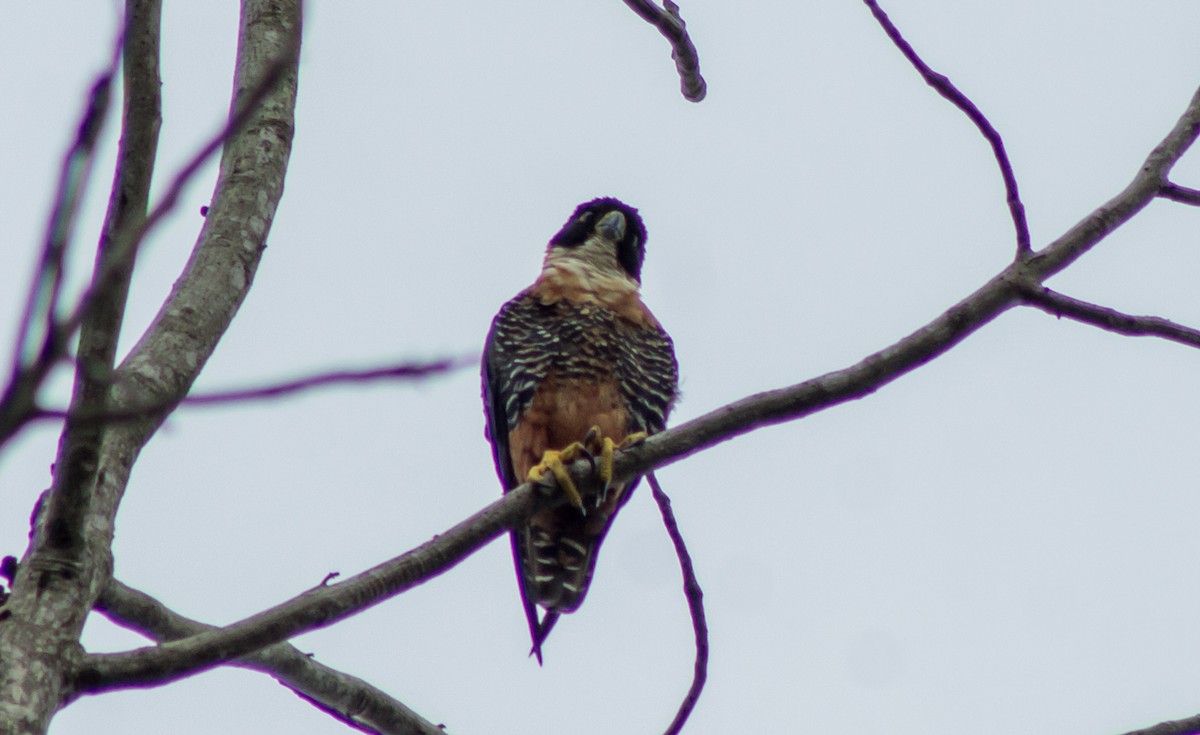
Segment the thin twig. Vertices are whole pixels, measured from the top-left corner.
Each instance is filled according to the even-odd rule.
[[[646,475],[655,500],[659,507],[665,528],[674,546],[679,562],[684,583],[684,591],[693,625],[696,652],[692,683],[665,735],[677,735],[685,725],[701,694],[706,681],[709,652],[708,632],[703,601],[703,593],[695,574],[693,563],[679,528],[671,506],[671,500],[662,489],[653,471]]]
[[[112,81],[119,64],[122,38],[118,35],[109,67],[98,77],[92,88],[74,141],[64,157],[38,266],[34,275],[18,327],[14,356],[8,383],[0,396],[0,446],[5,443],[34,415],[37,392],[52,368],[65,357],[70,333],[57,322],[66,257],[78,209],[91,169],[99,136],[110,101]]]
[[[1182,203],[1194,206],[1200,206],[1200,190],[1181,186],[1167,181],[1162,188],[1160,195],[1163,198]]]
[[[279,56],[270,64],[244,101],[240,100],[237,107],[224,126],[176,173],[162,196],[143,221],[115,238],[114,254],[108,267],[98,269],[93,281],[63,325],[64,331],[73,331],[81,322],[100,292],[110,287],[116,266],[123,261],[134,257],[141,243],[150,231],[175,208],[182,190],[196,175],[204,164],[257,113],[261,103],[296,65],[295,57],[299,50],[299,37],[292,37]]]
[[[265,387],[190,395],[181,403],[185,406],[208,405],[283,397],[315,388],[339,384],[372,382],[386,380],[406,380],[423,378],[478,365],[478,357],[444,359],[423,363],[410,363],[357,371],[350,370],[325,373]]]
[[[113,78],[119,65],[121,40],[119,36],[110,65],[97,77],[92,87],[74,141],[64,157],[47,227],[40,260],[28,294],[17,337],[12,376],[13,382],[36,361],[31,351],[40,351],[41,345],[56,339],[56,315],[63,277],[63,268],[78,209],[90,172],[100,134],[109,106]],[[35,339],[34,332],[40,327],[41,334]]]
[[[1016,234],[1018,258],[1031,252],[1031,239],[1024,207],[1019,194],[1016,178],[1000,134],[974,103],[951,82],[949,78],[935,71],[924,62],[875,0],[863,0],[893,43],[930,86],[962,111],[976,126],[991,146],[1002,176],[1006,192],[1006,197]]]
[[[278,643],[234,662],[235,665],[269,674],[300,697],[344,723],[361,730],[389,735],[444,735],[443,731],[383,691],[360,679],[324,665],[287,643]],[[96,609],[116,624],[147,636],[158,642],[180,639],[213,628],[175,613],[158,600],[112,579],[95,605]]]
[[[1149,316],[1135,316],[1070,297],[1041,286],[1022,290],[1027,303],[1057,317],[1064,317],[1116,333],[1131,336],[1154,336],[1189,346],[1200,348],[1200,330],[1181,325],[1161,317]]]
[[[476,366],[479,358],[460,357],[443,359],[425,363],[405,363],[373,369],[333,371],[260,387],[190,395],[180,403],[170,400],[149,405],[110,409],[95,413],[57,409],[37,409],[34,418],[41,420],[70,420],[76,424],[111,423],[140,420],[160,414],[176,406],[210,406],[278,398],[322,387],[394,380],[415,380]]]
[[[63,356],[62,348],[91,312],[95,304],[119,284],[122,271],[135,259],[140,244],[152,229],[173,210],[183,189],[195,176],[210,157],[214,154],[253,117],[264,99],[295,66],[295,58],[299,48],[299,38],[292,38],[281,54],[266,69],[262,77],[238,106],[224,127],[206,143],[172,179],[161,199],[143,220],[130,221],[112,236],[112,246],[107,257],[96,269],[91,283],[81,296],[67,318],[55,323],[35,361],[13,376],[0,399],[0,445],[4,444],[27,422],[35,418],[48,418],[46,412],[36,408],[36,393],[51,368]]]
[[[656,27],[672,46],[672,53],[681,81],[681,92],[686,99],[693,102],[700,102],[706,97],[706,83],[699,70],[698,52],[686,29],[686,24],[679,12],[679,6],[671,0],[664,0],[664,9],[649,0],[624,0],[625,4],[642,18]]]

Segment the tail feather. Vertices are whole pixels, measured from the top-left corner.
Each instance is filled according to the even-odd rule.
[[[582,604],[590,586],[599,548],[617,511],[628,499],[636,481],[621,487],[615,487],[585,516],[572,506],[561,506],[540,511],[531,518],[529,524],[512,532],[511,536],[515,563],[518,569],[520,591],[533,645],[530,652],[542,664],[543,660],[541,648],[561,614],[570,613]],[[546,610],[539,620],[537,605]]]
[[[539,624],[535,622],[531,629],[531,634],[533,645],[529,655],[535,655],[540,667],[543,663],[541,646],[553,628],[559,617],[559,613],[551,611],[547,611]],[[536,611],[535,616],[534,620],[536,620]]]

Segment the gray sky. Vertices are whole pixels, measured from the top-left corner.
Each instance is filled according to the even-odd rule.
[[[909,333],[978,287],[1012,258],[1012,230],[990,150],[965,118],[925,86],[858,2],[684,2],[710,92],[699,106],[683,101],[665,41],[620,3],[336,3],[313,1],[306,23],[296,138],[285,196],[252,294],[198,384],[198,390],[246,386],[327,369],[478,352],[494,311],[535,277],[544,245],[579,201],[610,194],[641,208],[649,232],[644,297],[676,340],[684,392],[676,423],[757,391],[788,385],[849,364]],[[735,440],[662,471],[706,590],[712,650],[709,684],[687,732],[1111,733],[1200,712],[1197,537],[1198,354],[1167,342],[1124,338],[1025,310],[1004,316],[935,362],[859,402]],[[418,544],[491,501],[500,492],[483,434],[477,375],[469,370],[432,383],[341,388],[286,401],[176,413],[141,457],[117,522],[116,575],[181,612],[216,624],[232,622],[317,584],[331,570],[350,575]],[[370,680],[453,733],[661,732],[691,679],[691,631],[673,554],[645,489],[626,507],[605,544],[588,602],[553,631],[542,669],[531,660],[507,543],[498,541],[441,578],[296,644],[324,662]],[[884,6],[928,62],[968,92],[1005,136],[1039,248],[1122,188],[1183,110],[1200,79],[1198,2],[891,0]],[[0,363],[4,365],[62,151],[112,39],[112,4],[10,3],[0,39],[9,113],[0,117],[0,218],[9,266],[0,272]],[[83,699],[54,719],[54,734],[110,732],[345,733],[346,729],[262,675],[225,669],[159,689]],[[1069,295],[1200,326],[1198,210],[1159,201],[1050,284]],[[219,123],[228,105],[236,27],[235,3],[168,3],[164,16],[162,183]],[[140,258],[123,350],[152,318],[192,247],[216,172],[211,166]],[[31,503],[48,482],[56,431],[41,425],[0,451],[0,555],[22,553]],[[117,131],[111,124],[77,242],[75,284],[84,279],[104,203]],[[140,646],[141,639],[93,619],[85,637],[91,651]],[[1200,187],[1200,151],[1176,167],[1175,181]],[[49,394],[65,402],[65,374]]]

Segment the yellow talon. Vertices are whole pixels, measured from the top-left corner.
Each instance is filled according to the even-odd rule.
[[[610,437],[603,437],[599,450],[600,456],[599,475],[603,482],[602,494],[597,499],[597,505],[605,499],[611,486],[614,470],[614,454],[616,450],[628,448],[645,440],[648,436],[646,432],[636,432],[626,436],[619,444]]]
[[[581,443],[577,441],[561,450],[546,450],[539,464],[530,469],[527,480],[540,483],[547,472],[551,473],[570,504],[586,516],[586,511],[581,494],[568,472],[567,465],[582,457],[592,458],[596,454],[600,455],[598,474],[602,481],[602,489],[595,499],[595,504],[598,508],[605,500],[610,489],[614,472],[614,455],[616,451],[638,444],[647,438],[647,432],[637,432],[628,435],[619,443],[607,436],[602,436],[599,426],[592,426]]]
[[[543,455],[541,462],[529,470],[527,480],[534,482],[540,482],[547,471],[552,473],[560,488],[570,504],[586,514],[581,495],[566,468],[567,463],[573,462],[583,454],[587,454],[587,450],[581,443],[577,442],[560,451],[554,450],[547,450]]]

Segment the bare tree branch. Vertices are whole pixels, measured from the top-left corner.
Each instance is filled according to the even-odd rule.
[[[1200,714],[1193,717],[1181,720],[1164,722],[1148,728],[1124,733],[1124,735],[1195,735],[1200,732]]]
[[[344,722],[358,728],[387,735],[444,735],[444,731],[384,692],[364,681],[324,665],[286,643],[279,643],[231,663],[238,666],[267,673],[306,700]],[[156,599],[112,579],[97,602],[96,608],[115,623],[160,641],[178,640],[213,628],[171,611]]]
[[[226,141],[214,204],[189,263],[157,318],[114,376],[108,404],[117,408],[184,396],[249,289],[280,195],[291,143],[296,86],[296,53],[300,23],[299,0],[245,0],[239,38],[234,108],[236,116],[260,87],[270,86],[242,129]],[[84,619],[109,578],[114,519],[134,461],[162,419],[131,422],[106,428],[98,452],[84,448],[56,466],[55,487],[79,487],[74,496],[87,500],[80,512],[81,554],[62,555],[64,525],[46,513],[39,513],[32,538],[0,618],[0,650],[4,651],[5,685],[0,692],[0,720],[17,732],[42,732],[69,692],[70,675],[82,654],[77,639]],[[290,58],[280,83],[261,84],[280,55]],[[73,324],[83,323],[87,307],[73,315]]]
[[[290,44],[269,64],[256,85],[248,89],[224,127],[208,141],[172,179],[165,193],[150,213],[135,220],[126,218],[117,230],[105,229],[106,254],[99,260],[91,284],[65,319],[55,323],[44,343],[36,361],[23,372],[15,375],[0,400],[0,447],[28,421],[48,416],[36,407],[36,393],[49,371],[65,352],[64,344],[94,309],[97,303],[124,291],[123,282],[127,279],[139,246],[149,232],[176,207],[181,191],[197,174],[204,163],[250,120],[265,97],[272,92],[293,66],[298,50],[298,39],[289,39]]]
[[[679,6],[671,0],[664,0],[664,8],[660,8],[650,0],[624,0],[625,4],[646,21],[654,25],[671,44],[672,52],[681,81],[681,92],[686,99],[693,102],[700,102],[706,97],[706,83],[699,71],[698,53],[686,29],[686,24],[679,12]]]
[[[953,84],[949,78],[933,70],[919,56],[875,0],[863,0],[893,43],[929,85],[958,108],[973,122],[990,145],[1002,176],[1006,192],[1006,198],[1016,233],[1018,257],[1028,254],[1032,250],[1031,239],[1024,207],[1019,194],[1017,182],[1001,136],[975,104]]]
[[[108,544],[97,550],[87,544],[88,516],[95,487],[101,429],[96,427],[80,429],[67,426],[59,445],[52,485],[39,504],[38,520],[24,563],[17,567],[0,619],[0,650],[4,651],[4,684],[0,692],[0,720],[10,732],[43,732],[63,699],[66,672],[78,660],[78,636],[98,589],[97,581],[106,577],[112,564]],[[40,270],[40,283],[35,282],[18,340],[17,366],[0,407],[0,444],[28,418],[37,390],[53,365],[65,351],[69,332],[60,328],[57,315],[64,260],[74,221],[109,100],[111,83],[121,56],[122,42],[118,40],[110,68],[95,86],[74,147],[65,160]],[[118,303],[112,303],[106,314],[91,317],[88,348],[111,369],[112,351],[96,336],[108,325],[115,343],[124,301],[123,290]],[[135,53],[152,54],[157,67],[158,12],[135,19],[132,5],[123,29],[156,39],[131,49],[126,56],[126,73],[132,73]],[[92,374],[80,367],[71,406],[82,408],[104,403],[108,377],[99,391]],[[46,322],[35,359],[24,353],[31,326],[37,319]],[[147,141],[122,139],[122,156]],[[148,171],[144,181],[133,183],[134,188],[149,187]],[[119,173],[114,188],[122,187]]]
[[[1130,336],[1155,336],[1193,347],[1200,347],[1200,330],[1184,326],[1161,317],[1128,315],[1105,307],[1072,298],[1044,287],[1038,286],[1022,292],[1027,303],[1057,317],[1065,317],[1109,331]]]
[[[149,231],[174,210],[183,189],[195,176],[210,157],[225,146],[230,139],[256,116],[260,106],[294,68],[299,50],[299,38],[289,38],[289,44],[280,49],[279,54],[269,62],[254,85],[245,90],[244,98],[237,101],[227,122],[179,171],[173,178],[159,201],[140,224],[114,238],[115,250],[112,265],[98,270],[91,284],[63,326],[68,331],[81,323],[97,298],[110,287],[115,276],[114,269],[123,261],[133,259],[139,246]]]
[[[0,400],[0,445],[7,441],[33,414],[38,390],[51,370],[66,354],[69,335],[62,330],[57,318],[66,257],[77,212],[90,172],[98,139],[109,105],[112,83],[120,58],[121,45],[119,37],[110,65],[94,83],[74,141],[64,158],[38,265],[32,281],[18,328],[13,363],[8,383]]]
[[[1200,206],[1200,190],[1185,187],[1168,182],[1163,187],[1160,196],[1166,199],[1195,206]]]
[[[139,229],[146,217],[161,122],[160,38],[161,0],[130,0],[127,5],[124,30],[123,83],[125,87],[122,126],[115,173],[94,267],[97,272],[111,269],[113,286],[96,296],[81,322],[76,383],[76,392],[93,393],[81,402],[89,406],[108,389],[133,266],[133,250],[121,247],[121,234]]]
[[[115,274],[110,287],[99,294],[80,326],[80,343],[71,410],[102,413],[106,407],[116,349],[132,268],[131,257],[123,257],[112,234],[141,222],[145,215],[157,145],[160,106],[158,76],[161,0],[142,0],[128,4],[122,37],[130,41],[124,56],[124,75],[127,91],[116,171],[96,258],[96,269],[111,268]],[[43,509],[45,525],[53,530],[46,540],[59,557],[56,561],[75,567],[83,564],[84,527],[95,479],[95,458],[99,455],[103,426],[67,422],[56,463],[55,479]]]
[[[157,646],[116,654],[97,654],[86,657],[78,670],[75,686],[78,692],[86,693],[130,686],[160,684],[210,668],[305,631],[325,627],[445,572],[547,502],[528,482],[448,530],[401,556],[335,584],[318,586],[284,603],[230,626]],[[581,460],[575,471],[589,467]]]
[[[709,652],[708,632],[703,601],[703,593],[696,577],[693,563],[673,513],[670,499],[662,489],[655,474],[651,471],[646,475],[654,498],[659,507],[665,527],[676,551],[684,582],[684,591],[693,625],[696,653],[692,683],[673,720],[665,731],[665,735],[677,735],[683,729],[703,690],[706,681]]]
[[[406,380],[428,377],[469,367],[477,367],[480,362],[477,356],[444,359],[425,363],[410,363],[357,371],[334,371],[265,387],[190,395],[182,403],[187,406],[210,405],[283,397],[315,388],[348,383],[361,383],[385,380]]]
[[[55,319],[63,275],[63,266],[80,202],[88,179],[98,140],[108,111],[112,84],[120,59],[121,44],[119,38],[111,62],[94,83],[73,143],[64,158],[51,210],[41,256],[29,292],[17,337],[13,371],[14,378],[34,362],[37,349],[30,344],[54,340]]]
[[[211,406],[279,398],[318,388],[340,385],[396,380],[400,381],[421,379],[478,365],[478,357],[448,358],[426,363],[406,363],[362,370],[350,370],[327,372],[270,385],[253,388],[189,395],[180,402],[171,400],[151,405],[135,406],[91,412],[56,409],[35,409],[32,420],[69,420],[75,424],[114,423],[149,419],[169,411],[178,406]]]
[[[965,299],[916,332],[848,367],[789,387],[747,397],[661,433],[615,455],[614,482],[664,466],[755,429],[797,419],[870,393],[942,354],[1006,310],[1022,303],[1023,292],[1068,266],[1154,199],[1173,164],[1200,135],[1200,90],[1174,128],[1152,152],[1129,186],[1042,250],[1014,262]],[[336,585],[316,589],[229,627],[153,648],[90,656],[81,664],[77,685],[81,691],[98,691],[132,685],[153,685],[199,671],[300,633],[328,625],[441,574],[549,501],[535,497],[531,483],[525,483],[469,518],[412,551]],[[585,458],[570,467],[572,477],[583,483],[593,471]]]

